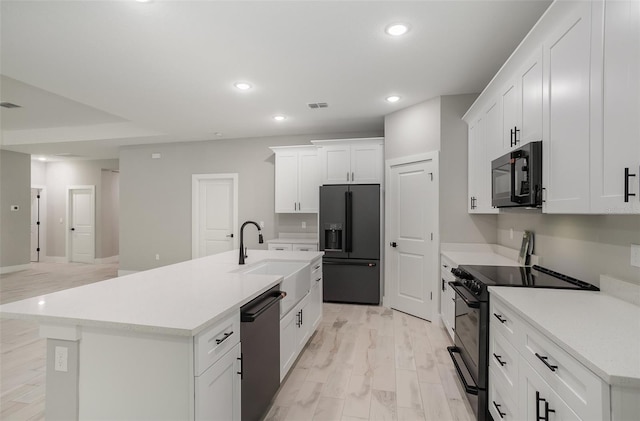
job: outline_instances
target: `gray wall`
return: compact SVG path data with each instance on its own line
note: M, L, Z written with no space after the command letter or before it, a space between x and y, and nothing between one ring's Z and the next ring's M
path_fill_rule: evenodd
M115 160L97 160L50 162L46 164L47 210L47 256L61 257L66 255L66 219L67 187L71 185L96 185L96 240L95 257L99 258L112 257L111 250L103 250L103 212L102 203L103 199L102 190L102 169L118 170L119 162Z
M138 146L122 148L120 155L120 270L143 270L191 259L191 190L192 174L221 173L239 173L239 221L252 220L266 222L263 231L265 240L275 238L281 226L283 232L299 232L292 229L300 225L302 220L308 220L307 226L315 223L315 215L277 216L274 212L274 155L268 146L302 145L316 139L345 138L380 136L381 133L347 133L342 134L255 138ZM249 232L245 244L250 248L266 248L266 244L258 246L256 234ZM161 159L151 159L151 153L161 153ZM155 254L160 254L160 261L155 260Z
M498 243L511 248L519 248L524 230L532 230L535 235L535 254L542 257L541 265L599 286L599 274L605 274L640 285L640 268L630 266L630 244L640 244L640 217L631 215L549 215L534 211L521 211L513 210L498 216ZM514 231L514 240L510 239L509 231L512 227Z
M440 121L440 97L436 97L385 116L385 160L397 158L439 150L441 140Z
M101 218L98 222L101 234L101 257L110 257L119 255L119 175L118 171L102 169L101 174Z
M442 242L488 243L496 243L496 215L469 215L466 210L467 190L467 125L460 118L475 99L474 95L445 96L432 99L398 111L385 117L385 160L440 150L440 238Z
M30 264L30 185L31 181L30 164L30 155L0 149L0 267L4 268L14 266ZM10 205L19 205L19 211L10 210Z

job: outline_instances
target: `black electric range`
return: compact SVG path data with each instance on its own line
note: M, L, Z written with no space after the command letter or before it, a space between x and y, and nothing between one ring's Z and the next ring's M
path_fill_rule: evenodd
M533 288L569 289L598 291L598 288L588 283L554 271L535 265L531 267L505 266L486 266L464 265L451 270L457 281L448 283L456 293L455 314L455 345L448 348L459 378L465 390L469 401L479 421L492 420L488 408L489 327L489 286L503 286Z

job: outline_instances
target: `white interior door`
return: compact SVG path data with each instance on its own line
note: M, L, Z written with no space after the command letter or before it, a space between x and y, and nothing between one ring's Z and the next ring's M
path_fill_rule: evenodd
M69 188L69 222L70 238L69 247L70 251L69 255L72 262L90 263L94 263L95 255L95 189L93 185L87 187Z
M433 320L434 312L433 292L437 283L437 240L438 214L437 165L436 158L390 166L387 188L389 224L388 243L385 247L388 265L386 281L388 298L388 304L393 308L427 320Z
M39 227L40 207L40 189L32 188L31 191L31 239L30 246L31 250L30 261L35 262L39 262L40 242L40 231Z
M219 253L233 249L236 245L238 178L237 174L206 174L201 175L193 175L193 222L192 258L196 258Z

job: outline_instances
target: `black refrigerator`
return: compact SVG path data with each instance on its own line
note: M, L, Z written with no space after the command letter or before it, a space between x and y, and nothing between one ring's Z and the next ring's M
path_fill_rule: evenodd
M337 302L371 304L380 304L380 186L376 184L362 184L360 185L325 185L320 187L320 215L320 250L324 251L323 264L323 300L327 302Z

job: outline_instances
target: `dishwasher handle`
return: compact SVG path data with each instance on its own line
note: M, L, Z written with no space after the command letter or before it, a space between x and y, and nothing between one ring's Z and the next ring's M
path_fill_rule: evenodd
M253 322L271 307L276 304L282 299L286 296L286 292L282 291L275 291L267 296L259 304L264 304L257 309L258 310L252 311L256 306L254 305L249 309L241 311L241 322Z

